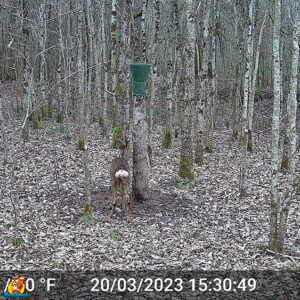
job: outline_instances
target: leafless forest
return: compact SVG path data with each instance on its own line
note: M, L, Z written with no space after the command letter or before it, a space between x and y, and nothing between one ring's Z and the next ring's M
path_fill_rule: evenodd
M117 268L124 270L152 269L256 270L300 270L300 227L299 102L300 98L299 71L300 5L298 0L111 0L15 0L0 0L0 219L0 261L2 270L96 270Z

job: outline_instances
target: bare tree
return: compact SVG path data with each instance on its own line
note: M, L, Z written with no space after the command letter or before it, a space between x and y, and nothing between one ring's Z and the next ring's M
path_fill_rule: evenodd
M149 186L150 166L147 152L148 138L148 125L146 121L146 104L145 100L146 86L146 82L150 68L150 64L130 64L131 72L133 76L133 92L134 96L133 111L133 172L132 193L134 200L140 200L149 199Z
M246 167L247 159L247 124L249 97L250 84L252 71L251 54L253 42L253 27L254 19L255 11L254 13L255 5L255 1L251 0L249 7L248 25L247 42L246 66L244 82L244 98L243 102L242 123L241 133L242 155L242 159L240 173L240 181L239 186L240 198L243 198L246 194L246 173L247 165Z
M265 23L267 17L268 11L266 11L262 22L259 34L257 45L255 61L255 64L252 77L252 82L251 89L249 94L249 98L248 119L248 125L247 132L248 136L247 147L248 151L253 151L252 133L253 127L253 122L254 102L255 94L256 90L256 86L258 70L260 53L261 46L264 29Z
M270 249L274 251L283 252L284 245L287 229L287 221L294 185L295 164L297 132L296 131L297 101L297 77L298 69L299 49L300 27L300 5L298 0L296 6L296 15L293 27L293 50L291 67L290 88L288 99L287 113L288 117L288 181L284 198L281 202L280 209L281 207L280 214L277 210L278 215L277 218L279 219L275 225L275 220L276 220L274 208L276 207L271 206L271 226L273 226L270 231ZM271 199L272 205L277 200ZM276 180L272 176L272 183ZM274 197L274 190L271 195ZM276 6L276 10L281 9ZM273 26L277 26L276 22ZM278 160L277 162L277 169L278 167ZM275 22L277 21L275 17Z
M280 59L279 55L280 47L280 40L281 18L281 0L276 0L275 3L274 32L273 30L273 57L274 79L274 99L273 106L272 129L272 158L271 167L272 171L271 176L271 206L270 227L269 248L273 251L278 251L278 214L279 210L278 189L278 176L279 166L278 168L279 152L278 146L279 142L279 131L280 109L280 97L281 93L280 82Z
M193 157L192 132L192 122L190 121L192 118L192 103L194 102L195 92L195 67L194 63L195 55L195 19L193 5L193 0L186 0L186 10L187 32L187 44L185 49L186 51L186 71L185 80L186 96L184 100L183 109L184 110L183 115L184 115L182 127L182 135L181 137L182 141L180 157L179 168L179 175L183 178L193 179L194 177Z
M205 119L206 103L211 101L209 93L209 57L210 35L210 29L209 22L210 12L211 0L203 0L203 28L202 32L203 36L203 40L202 59L200 63L201 64L200 73L201 89L199 94L199 99L197 99L196 109L197 117L197 125L195 153L195 162L199 164L203 164L204 146L206 144L205 137L205 133L210 134L206 130L205 123ZM206 121L209 122L209 116L207 115Z

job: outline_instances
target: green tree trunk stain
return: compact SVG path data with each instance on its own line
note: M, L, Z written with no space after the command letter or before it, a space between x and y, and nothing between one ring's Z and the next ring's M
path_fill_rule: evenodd
M172 137L170 131L166 131L162 142L162 146L167 149L170 148L171 148L172 142Z
M179 166L179 175L181 178L193 180L194 178L194 168L192 164L192 162L185 158L186 157L181 156Z

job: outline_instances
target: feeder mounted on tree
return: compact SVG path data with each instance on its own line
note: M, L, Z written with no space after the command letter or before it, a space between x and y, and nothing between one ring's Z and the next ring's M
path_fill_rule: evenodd
M133 79L133 94L136 95L144 95L146 94L147 80L150 68L150 64L142 63L131 63L130 65L130 69Z

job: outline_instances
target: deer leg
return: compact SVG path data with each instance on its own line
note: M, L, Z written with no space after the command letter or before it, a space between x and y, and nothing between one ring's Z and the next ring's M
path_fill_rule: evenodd
M111 206L111 210L109 215L110 219L113 215L116 207L117 201L117 196L115 188L112 187L112 193Z
M122 184L120 191L121 195L120 199L121 203L120 207L121 205L122 212L125 208L125 197L124 199L125 193L124 187Z
M128 192L126 192L125 196L126 200L127 214L127 222L130 222L131 218L130 220L130 198Z

